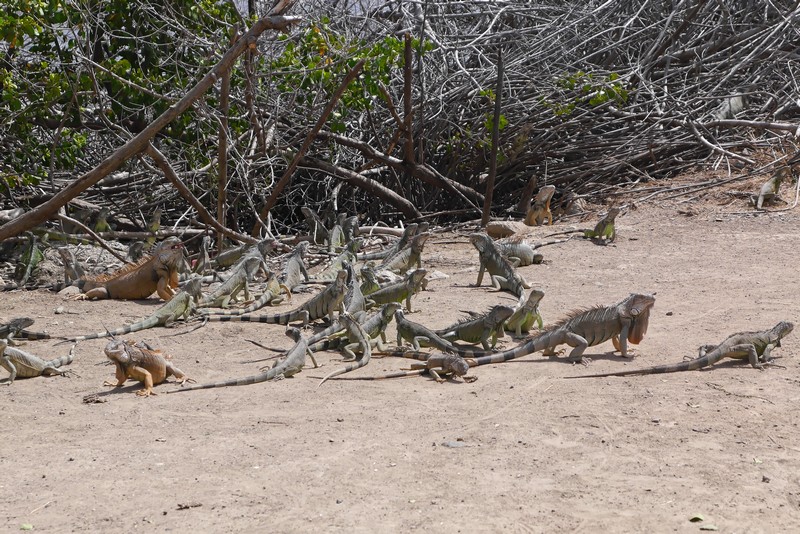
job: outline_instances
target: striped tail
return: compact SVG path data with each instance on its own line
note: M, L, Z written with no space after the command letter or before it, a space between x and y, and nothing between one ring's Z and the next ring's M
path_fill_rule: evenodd
M238 379L234 379L206 384L196 385L168 391L167 393L176 393L196 390L216 388L235 386L239 386L250 385L265 382L277 376L276 367L266 372L260 374Z
M197 310L197 314L212 316L218 315L221 316L239 316L251 313L260 309L267 305L278 297L272 291L268 291L263 294L255 301L245 308L234 310L222 310L207 308L201 308Z
M209 321L226 322L256 322L261 323L287 325L291 322L300 321L307 325L310 316L306 310L296 310L283 313L257 316L247 315L212 315L205 318Z
M68 339L67 339L56 344L71 342L74 343L80 341L125 335L131 333L154 327L159 325L159 319L156 317L152 317L138 323L118 328L114 330L95 333Z
M62 366L72 364L74 357L74 345L69 354L52 360L45 363L47 367L58 368Z

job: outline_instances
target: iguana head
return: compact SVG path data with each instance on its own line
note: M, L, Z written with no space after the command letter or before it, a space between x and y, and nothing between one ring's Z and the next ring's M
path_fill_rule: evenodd
M294 327L288 327L285 331L285 335L290 338L294 341L296 342L300 341L301 337L301 332L298 328Z
M486 250L489 238L487 234L481 233L474 233L470 235L470 240L474 247L480 252L482 252Z
M397 302L391 302L383 305L381 312L383 317L386 322L389 322L395 315L398 310L401 310L401 303Z
M427 269L420 268L415 270L408 274L408 278L411 282L412 286L416 288L423 280L427 274Z
M243 267L246 274L247 280L252 280L260 268L264 263L263 259L257 256L249 256L244 259L244 263Z
M524 303L531 309L535 308L544 296L544 292L537 288L531 289L526 302ZM520 306L523 305L522 299L524 298L524 294L520 298Z
M163 263L167 265L176 265L183 257L184 247L179 237L171 236L161 242L156 249L154 255Z
M412 247L417 248L415 249L421 250L424 246L430 235L429 233L423 233L415 235L412 242Z
M109 341L104 349L107 358L114 362L124 365L130 363L130 355L128 352L126 344L124 341L118 339L114 339Z
M462 376L466 375L470 367L466 360L461 356L454 354L446 354L442 359L442 365L441 363L442 370L452 372L456 376Z
M303 258L309 249L310 243L309 241L302 241L295 247L294 252L296 254L301 258Z
M196 299L202 295L202 277L195 275L186 282L183 287L183 291L191 296Z
M503 305L496 305L490 309L489 315L492 323L499 324L503 322L509 318L514 312L513 308Z
M650 311L655 302L655 296L647 294L637 294L633 293L617 306L621 316L627 318L631 318L633 323L628 335L628 341L637 345L643 339L648 327Z
M775 326L772 330L773 335L777 338L777 343L780 347L780 340L784 337L791 333L793 329L793 323L785 321L782 321Z

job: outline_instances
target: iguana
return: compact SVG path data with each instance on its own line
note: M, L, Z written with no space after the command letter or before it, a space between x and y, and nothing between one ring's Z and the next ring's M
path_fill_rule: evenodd
M174 376L179 384L183 384L188 381L193 381L169 361L170 357L159 350L155 350L144 343L140 344L132 341L114 339L109 341L104 350L106 357L115 364L117 382L104 381L104 386L122 387L129 378L144 383L144 389L136 391L136 396L144 396L157 395L153 390L154 385L162 384L169 376Z
M72 250L68 247L58 247L56 250L61 258L64 266L65 278L65 285L69 285L85 276L85 272L82 266L78 262Z
M382 288L367 295L368 306L383 304L390 302L401 302L405 299L407 311L411 312L411 297L415 294L420 291L425 280L427 273L426 269L416 269L406 275L406 279Z
M413 267L421 268L421 254L425 244L430 235L426 233L415 235L408 246L389 257L380 265L375 270L387 270L397 272L404 274Z
M380 376L354 377L340 378L337 380L377 380L397 378L402 378L430 374L437 382L442 383L447 379L441 376L461 377L467 383L474 382L478 378L473 376L466 376L469 370L470 366L467 360L456 354L445 354L439 353L430 355L420 363L412 363L409 369L387 374Z
M373 268L370 265L366 265L361 268L360 272L362 281L360 287L362 295L367 296L377 291L382 288L378 282L376 274Z
M140 261L144 255L145 247L145 241L135 241L129 245L128 250L126 254L126 261L130 263L136 263Z
M344 309L348 312L359 318L364 314L366 307L366 301L360 290L360 286L353 267L350 263L344 263L344 268L347 272L346 290L343 302ZM328 327L309 338L309 346L324 338L344 329L344 327L338 320L334 320Z
M34 324L34 320L26 317L12 319L7 323L0 323L0 338L8 339L11 345L15 344L13 340L18 339L36 340L51 339L51 336L45 332L31 332L26 328Z
M243 291L245 300L249 302L250 296L248 282L252 281L256 274L263 264L263 260L259 257L255 256L247 256L244 262L233 268L229 277L211 293L201 298L198 307L216 307L227 308L232 300L235 300L239 293Z
M365 366L369 363L372 354L371 345L368 334L355 318L347 312L343 312L340 316L340 319L343 323L347 331L348 338L352 340L360 346L361 358L354 363L334 371L325 376L320 382L317 387L318 388L329 379L352 371Z
M501 254L491 237L484 233L475 233L470 236L471 243L478 251L480 264L478 277L476 285L480 286L483 279L484 272L488 272L492 285L496 289L509 291L518 297L522 296L524 290L531 287L514 269L511 265Z
M308 241L301 241L294 249L288 257L285 265L278 279L279 283L288 288L289 293L303 283L309 281L309 276L304 262L304 258L310 245Z
M511 316L506 321L504 326L506 331L513 332L518 336L521 336L523 332L528 333L535 323L541 330L543 327L543 320L538 308L540 302L544 295L544 292L538 289L531 289L527 299L523 304L521 299Z
M286 291L291 300L291 294L286 286L279 284L275 275L271 271L268 275L264 291L260 297L244 308L233 310L223 310L204 308L200 308L195 311L199 314L206 315L240 316L248 314L258 310L267 305L276 305L282 301L281 290Z
M543 260L543 255L534 251L535 249L528 244L523 242L495 242L496 247L502 256L508 260L512 267L528 266L534 264L541 264Z
M552 225L553 216L550 207L551 200L556 189L554 185L545 185L538 192L533 203L529 208L524 219L524 223L529 226L541 226L546 219L548 221L548 225Z
M582 232L584 237L590 239L597 244L607 244L615 241L616 236L615 225L615 220L620 211L618 207L613 207L608 210L606 215L597 223L593 229L577 229L549 234L546 237L562 235L573 233Z
M305 218L306 224L308 225L312 238L314 244L322 245L328 242L328 231L317 213L304 205L301 210Z
M540 333L514 348L493 354L475 351L458 352L467 358L472 358L471 366L499 363L515 359L542 350L546 356L554 356L556 347L562 343L574 347L568 358L574 363L588 364L589 358L582 356L588 346L595 346L610 339L623 357L628 357L628 342L638 344L643 338L647 329L650 311L656 301L653 295L633 293L619 303L608 306L597 306L573 312L560 321L546 328Z
M359 232L359 215L354 215L344 219L341 225L344 237L345 243L349 243L351 241L356 238Z
M343 269L344 263L348 263L355 264L356 260L357 252L360 248L363 241L360 237L347 244L345 248L325 269L309 279L310 282L319 283L328 283L335 279L339 270Z
M284 333L295 341L295 345L287 352L286 357L270 369L257 375L253 375L245 378L235 379L198 385L169 391L168 393L176 393L204 389L234 386L244 386L268 381L281 377L290 377L300 372L305 365L306 355L310 356L315 368L318 366L313 354L309 349L306 340L302 335L299 329L290 326Z
M704 345L699 348L699 354L697 358L675 364L657 366L641 369L580 376L572 376L564 378L590 378L616 376L631 376L667 373L696 370L708 367L725 358L730 358L740 360L747 360L753 368L762 369L774 361L770 356L772 349L781 346L781 339L793 331L793 322L780 322L771 329L765 331L736 333L728 337L718 345Z
M761 186L758 196L751 196L751 200L755 205L756 209L762 210L764 202L771 202L780 197L778 196L779 190L783 180L791 178L791 168L788 166L778 168L770 179Z
M328 236L328 252L332 254L341 250L347 243L342 225L347 217L346 213L341 213L337 215L335 224L333 226L329 231Z
M374 347L383 352L387 341L385 332L395 313L401 307L399 303L394 302L385 304L377 311L365 317L359 321L370 342L371 347ZM309 340L311 350L315 352L329 350L342 350L345 354L345 360L355 359L354 349L358 348L360 340L346 333L340 337L331 336L336 332L326 333L329 339L322 341L316 341L312 344ZM346 330L345 325L339 320L336 325ZM322 339L318 334L313 338Z
M372 253L360 255L358 256L358 260L362 261L381 260L388 258L401 250L409 243L411 239L417 232L418 228L418 224L414 223L410 223L404 230L399 240L395 242L384 250Z
M234 316L222 315L204 316L203 319L208 321L227 322L239 321L244 322L254 322L285 325L291 322L301 320L304 326L310 321L322 318L327 316L332 324L334 320L334 311L343 311L343 302L346 290L347 271L340 270L335 281L324 290L293 310L283 313L257 316L247 315L238 315Z
M30 232L25 232L29 239L28 244L24 249L21 255L15 271L16 287L20 288L25 286L36 268L44 257L36 235Z
M123 335L159 326L168 326L181 318L186 319L192 314L201 295L201 277L196 277L187 282L182 290L150 316L139 322L118 328L114 330L85 335L67 339L61 342L75 342L106 337Z
M465 319L443 329L436 330L435 333L444 339L450 342L458 340L473 344L480 343L485 351L495 347L498 337L504 337L505 333L504 327L505 321L515 312L512 308L502 305L495 305L487 313Z
M146 242L148 246L154 246L156 239L156 235L159 230L161 226L162 208L156 208L153 212L147 224L147 230L153 234L152 236L147 238Z
M211 239L209 236L203 236L197 258L192 268L192 272L196 273L200 275L205 275L206 271L211 269L212 265L209 254L210 243Z
M401 347L404 340L411 344L413 351L419 352L422 347L433 347L445 352L455 353L464 356L472 356L476 351L464 348L454 345L423 325L406 319L402 310L395 311L395 321L397 333L397 345ZM410 352L402 349L385 353L386 355L405 357ZM483 351L482 354L491 354L491 352Z
M66 371L59 369L61 366L69 364L73 361L74 351L75 345L71 348L69 354L53 360L46 361L34 355L18 349L9 346L8 340L4 339L0 339L0 365L10 373L7 384L11 385L17 377L22 378L27 378L40 376L65 375Z
M151 255L144 258L137 263L127 265L112 274L95 277L85 277L80 279L77 284L83 293L74 297L78 300L87 299L119 299L134 300L147 298L155 291L164 301L169 301L175 293L174 288L178 288L178 275L177 266L182 259L184 249L180 240L176 237L169 237L160 243Z

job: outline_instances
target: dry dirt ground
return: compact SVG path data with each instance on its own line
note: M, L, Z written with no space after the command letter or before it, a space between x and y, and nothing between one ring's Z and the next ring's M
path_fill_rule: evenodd
M113 368L104 365L103 340L80 342L72 369L79 377L35 378L0 387L0 420L6 445L0 459L1 530L16 531L24 525L50 532L224 531L459 532L519 531L690 532L717 527L720 532L788 532L800 526L800 431L796 409L800 395L800 331L790 335L775 353L783 367L760 371L727 360L704 371L622 378L563 380L562 376L628 369L681 361L701 344L719 342L733 332L766 329L780 321L800 319L798 209L759 216L738 214L751 210L731 190L717 189L698 195L641 204L618 219L618 240L606 248L581 239L543 248L546 264L521 268L524 277L547 292L541 306L546 324L577 307L617 302L633 291L658 294L649 329L633 361L624 361L608 343L587 350L593 361L588 368L535 354L518 361L472 369L476 383L437 383L424 377L378 381L329 381L317 390L318 378L342 365L338 353L319 353L323 367L278 382L168 395L174 384L158 385L156 397L136 397L137 383L112 392L99 404L83 404L84 395L107 392L102 381L113 378ZM244 363L270 355L244 339L254 339L273 346L289 346L281 326L215 322L189 335L169 337L185 328L148 330L137 336L173 354L176 365L200 383L256 374L261 363ZM478 257L462 233L440 233L426 246L424 265L450 275L414 299L412 320L439 328L461 317L460 310L482 310L495 303L513 303L511 295L474 287ZM44 291L4 293L3 319L27 314L54 335L81 334L118 326L150 314L157 302L73 302ZM403 367L404 361L377 358L357 374L376 375ZM52 358L67 350L41 340L24 348ZM536 228L530 239L538 242L552 229ZM60 305L69 313L53 314Z

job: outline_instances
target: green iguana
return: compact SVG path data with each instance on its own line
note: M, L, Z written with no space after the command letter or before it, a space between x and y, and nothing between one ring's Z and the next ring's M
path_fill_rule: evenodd
M343 310L343 302L346 290L347 271L340 270L335 281L324 290L293 310L283 313L257 316L245 315L238 315L234 316L226 315L203 316L203 320L221 322L232 322L236 321L286 325L291 322L301 320L304 326L309 322L327 316L332 324L334 320L334 312Z
M196 303L202 294L201 289L201 278L197 277L187 282L182 290L150 316L139 322L118 328L114 330L85 335L67 339L59 343L81 341L123 335L159 326L168 326L181 318L186 319L191 315L196 308Z
M183 258L184 248L180 240L176 237L169 237L160 243L151 255L144 258L137 263L127 265L112 274L95 277L85 277L78 280L77 285L83 293L75 296L75 300L92 299L120 299L131 300L146 299L155 292L165 301L169 301L175 293L174 288L178 288L178 272L177 267Z
M439 353L430 355L422 361L424 363L412 363L409 369L387 374L380 376L354 377L340 378L334 380L377 380L408 377L429 374L439 383L443 383L447 377L460 377L467 383L474 382L478 378L473 376L466 376L469 370L470 366L467 360L456 354L445 354Z
M248 256L243 260L246 260L233 269L229 277L220 285L215 290L201 298L198 307L216 307L227 308L231 301L235 301L239 293L243 291L245 300L249 302L250 298L248 283L252 281L256 274L263 264L263 260L259 257L255 256Z
M287 353L283 360L276 362L275 366L265 372L243 378L197 385L171 391L167 393L177 393L195 390L256 384L283 377L290 377L300 372L305 365L307 354L311 359L315 368L318 366L313 354L309 349L306 340L302 335L299 329L291 327L286 330L285 334L294 340L295 344Z
M597 306L573 312L560 321L546 328L540 333L514 348L495 353L462 349L456 352L469 360L472 366L500 363L519 358L541 350L545 356L556 356L555 348L562 343L574 347L569 356L569 360L575 363L589 364L590 359L582 355L588 346L595 346L610 339L623 357L628 357L628 342L638 344L643 338L647 329L650 311L656 301L653 295L633 293L619 303L608 306ZM424 353L419 354L424 358Z
M325 376L320 382L317 387L318 388L329 379L352 371L365 366L370 362L372 352L370 340L368 335L362 326L351 314L344 312L340 314L340 320L345 326L347 332L348 338L360 346L361 358L354 363L334 371ZM350 349L350 354L354 355Z
M355 264L357 252L360 248L363 241L360 237L348 243L345 248L325 269L308 280L313 283L328 283L335 279L339 270L343 269L345 263Z
M437 335L450 342L458 340L473 344L481 343L484 350L489 350L495 347L498 337L504 337L505 333L504 327L505 321L515 312L512 308L502 305L495 305L487 313L470 317L445 328L434 331Z
M284 289L291 300L291 295L287 287L279 284L274 273L270 272L267 277L267 281L262 295L245 308L233 310L221 310L205 308L200 308L195 311L199 314L206 315L239 316L248 314L258 310L267 305L276 305L283 301L280 290Z
M305 218L306 223L308 226L314 244L318 245L322 245L328 242L328 231L317 213L304 205L301 210Z
M278 278L279 283L286 287L289 293L300 285L309 280L309 275L305 266L304 259L310 245L308 241L301 241L288 256L285 266Z
M26 328L34 324L34 320L30 318L24 317L13 319L7 323L0 323L0 338L8 339L11 345L14 345L14 339L38 340L51 339L51 336L45 332L31 332Z
M771 178L761 186L758 196L751 196L751 200L755 205L756 209L762 210L765 202L771 202L779 198L778 193L783 180L791 178L791 168L787 166L777 169Z
M532 328L535 323L539 329L543 329L543 320L538 308L540 302L544 295L543 291L536 289L531 289L527 299L523 305L522 298L514 310L513 314L509 317L505 323L505 331L514 332L517 336L521 336L523 332L528 333Z
M65 278L65 285L68 286L85 276L85 272L82 266L78 262L72 250L67 247L57 247L57 251L61 258L64 266Z
M0 365L11 373L6 384L11 385L16 378L28 378L40 376L65 375L66 371L59 369L61 366L69 364L73 361L74 351L75 346L72 347L68 355L48 361L46 361L34 355L18 349L9 346L8 340L4 339L0 339Z
M521 297L525 289L529 289L530 285L517 273L511 265L501 254L491 237L484 233L475 233L470 236L470 241L478 251L480 264L478 278L475 285L480 286L483 279L484 272L488 272L492 285L496 289L509 291L517 296Z
M369 315L365 315L359 322L367 336L371 347L376 348L380 351L384 351L387 340L385 332L395 313L401 307L399 303L393 302L385 304L377 311ZM309 340L311 350L316 352L330 350L342 350L345 354L345 360L357 359L353 350L359 348L361 340L346 333L341 336L335 336L335 331L324 334L329 339L322 341L315 341ZM346 330L345 326L341 321L337 321L337 327ZM313 338L324 339L317 334Z
M407 311L411 312L411 297L422 289L427 273L426 269L417 269L407 274L405 279L401 281L382 288L367 295L368 306L384 304L390 302L399 302L406 301L406 307Z
M535 249L528 244L523 242L507 242L494 242L498 250L504 258L506 258L513 267L527 266L535 264L541 264L543 260L543 255L539 253L534 252Z
M386 270L396 272L403 274L414 267L421 268L421 256L424 246L430 235L427 233L415 235L411 241L411 243L404 248L388 258L380 265L376 269L377 271Z
M404 230L400 238L391 245L383 250L371 253L359 255L357 259L361 261L382 260L388 258L403 249L410 241L413 236L416 235L418 228L418 224L414 223L410 223Z
M607 244L615 241L616 235L615 224L615 220L621 210L617 207L613 207L608 210L606 215L597 223L593 229L580 229L570 230L549 234L546 237L562 235L573 233L582 232L584 238L590 239L597 244Z
M381 287L377 280L377 276L373 268L368 265L366 265L361 268L360 272L362 281L360 287L362 295L367 296L381 289Z
M104 386L122 387L129 378L143 383L144 389L136 391L136 396L144 396L157 395L153 390L154 385L162 384L169 376L174 376L179 384L183 384L188 381L193 381L169 361L170 357L159 350L155 350L144 343L140 344L132 341L114 339L109 341L104 350L105 355L116 367L115 375L117 382L104 381Z
M616 376L631 376L667 373L696 370L708 367L725 358L729 358L748 361L753 368L762 369L773 362L770 355L773 348L781 346L781 339L793 331L793 322L780 322L773 328L765 331L736 333L730 336L717 345L704 345L699 348L699 354L697 358L675 364L657 366L635 370L579 376L572 376L564 378L590 378Z

